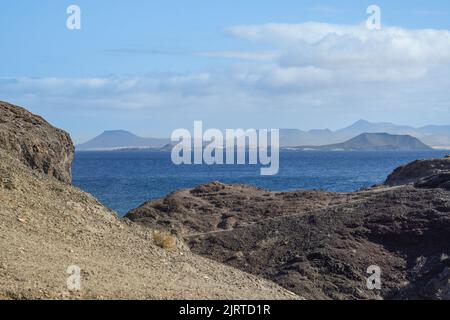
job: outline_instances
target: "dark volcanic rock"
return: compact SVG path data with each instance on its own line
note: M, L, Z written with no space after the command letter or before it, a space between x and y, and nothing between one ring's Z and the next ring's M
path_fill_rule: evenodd
M419 182L415 183L415 186L419 188L442 188L448 190L450 190L450 173L443 173L445 174L440 174L426 178L421 179Z
M307 191L277 193L244 186L232 186L215 183L173 193L165 199L147 203L129 214L127 218L153 228L166 228L183 236L193 252L232 266L250 273L265 277L308 299L450 299L450 194L448 187L449 175L445 173L447 162L438 160L416 162L395 171L391 176L392 182L413 182L417 184L391 187L385 186L348 194ZM367 286L367 268L374 265L379 266L382 272L382 290L369 290Z
M164 229L180 235L186 235L209 232L218 232L241 227L269 218L285 215L301 213L319 209L329 205L343 203L353 197L353 195L315 191L302 191L287 193L270 192L250 186L240 185L227 185L215 182L210 184L200 186L191 190L182 190L172 193L164 199L148 202L129 212L125 217L135 222L138 222L155 229Z
M272 219L267 219L245 227L226 232L203 234L185 238L193 251L200 254L243 270L269 278L292 291L312 299L376 299L378 296L387 299L439 298L439 290L423 289L426 284L441 278L450 261L446 258L441 261L441 257L447 257L450 253L450 197L448 191L422 190L406 187L374 194L372 198L295 216L283 216ZM366 269L372 265L380 266L383 274L383 284L380 292L368 290L366 286Z
M442 174L450 173L450 158L443 158L445 159L422 160L418 160L406 165L400 167L395 169L393 173L389 175L385 183L387 185L391 186L395 186L419 182L423 179Z
M0 149L4 151L11 156L18 159L23 163L31 168L52 176L64 182L71 183L71 164L73 159L74 147L69 135L65 132L52 126L42 118L33 114L22 108L4 102L0 102Z

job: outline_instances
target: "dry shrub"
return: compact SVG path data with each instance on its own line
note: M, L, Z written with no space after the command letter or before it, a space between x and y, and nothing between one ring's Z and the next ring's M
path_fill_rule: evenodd
M169 233L168 232L158 231L154 231L153 236L153 238L155 245L159 246L159 247L169 251L173 251L176 247L176 238Z

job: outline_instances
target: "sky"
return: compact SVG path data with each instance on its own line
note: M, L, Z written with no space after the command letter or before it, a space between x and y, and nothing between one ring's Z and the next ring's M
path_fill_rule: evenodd
M323 128L338 129L361 119L417 126L450 124L450 1L373 1L230 0L226 1L194 0L179 1L165 0L71 0L17 0L0 3L0 99L22 106L44 117L53 124L68 131L78 144L106 130L124 129L143 136L167 137L177 128L192 128L194 120L202 120L207 128ZM369 30L366 25L367 7L374 4L381 8L381 30ZM70 30L66 27L67 7L77 5L81 10L81 30Z

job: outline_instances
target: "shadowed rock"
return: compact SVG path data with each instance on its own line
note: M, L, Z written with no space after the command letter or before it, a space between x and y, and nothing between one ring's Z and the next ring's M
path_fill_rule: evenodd
M416 187L421 188L442 188L448 190L450 190L450 173L442 173L444 174L439 174L428 178L424 178L420 181L416 183L415 184Z
M406 165L400 167L394 170L388 177L385 184L391 186L395 186L414 183L419 182L420 180L441 174L450 173L450 158L445 158L441 159L423 160L418 160Z

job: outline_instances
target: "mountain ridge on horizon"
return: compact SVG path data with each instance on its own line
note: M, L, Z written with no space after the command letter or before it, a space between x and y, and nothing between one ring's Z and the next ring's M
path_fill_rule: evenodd
M170 143L170 139L158 138L151 138L141 137L134 134L128 131L119 129L117 130L107 130L90 140L84 143L76 145L76 149L80 151L101 150L110 150L124 148L147 148L151 147L160 148Z
M296 147L308 145L321 146L346 142L348 140L354 138L363 133L385 133L397 135L408 135L418 139L425 144L433 147L450 148L450 125L428 125L420 127L416 127L405 125L399 125L389 122L371 122L361 119L348 126L338 130L324 129L312 129L308 130L294 129L280 129L280 147ZM170 138L163 138L141 137L121 128L116 130L107 130L87 142L79 144L75 147L79 151L110 150L126 148L162 148L171 143Z
M305 146L294 148L292 149L300 150L335 151L423 151L432 150L432 148L422 142L418 139L409 135L394 135L386 133L363 133L351 139L341 143L319 146Z
M434 147L450 147L450 125L428 125L420 127L416 127L405 125L399 125L389 122L371 122L361 119L344 128L335 130L325 129L314 129L305 131L298 129L280 129L280 145L286 147L294 147L308 145L324 146L326 145L346 142L348 140L354 138L363 133L386 133L396 135L408 135L418 139L427 145Z

